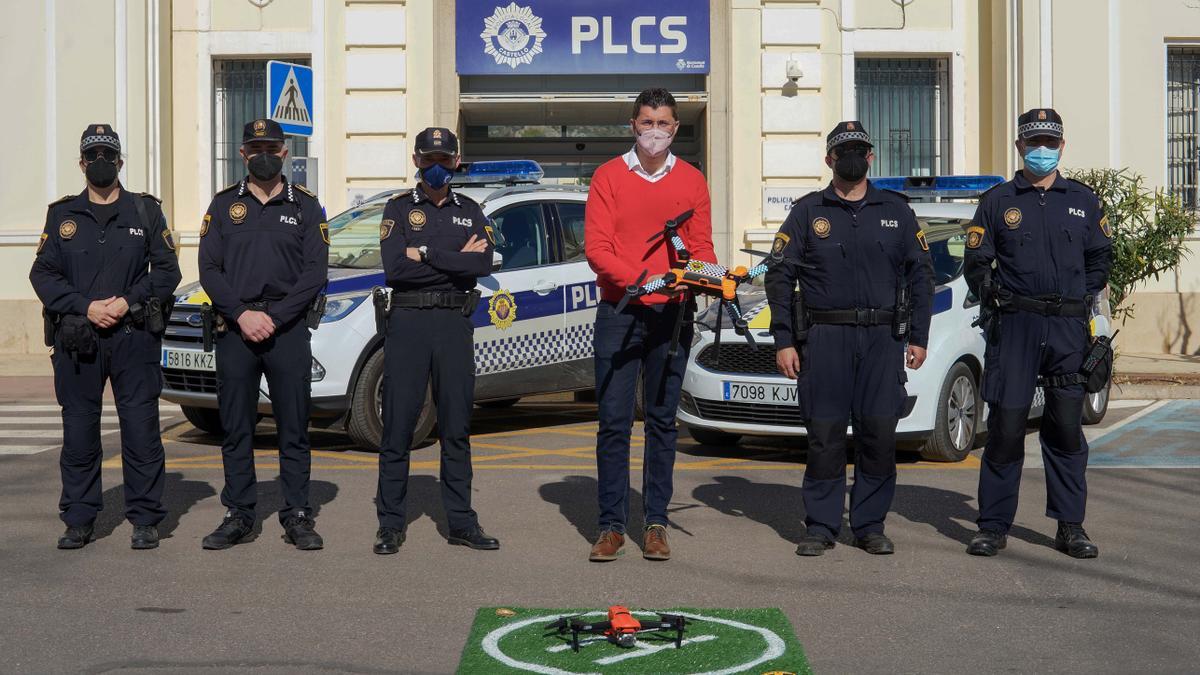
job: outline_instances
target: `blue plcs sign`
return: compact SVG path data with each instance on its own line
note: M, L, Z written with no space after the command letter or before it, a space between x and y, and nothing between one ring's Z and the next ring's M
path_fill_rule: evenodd
M660 0L650 3L640 0L518 0L505 4L499 0L458 0L456 7L456 69L460 75L591 74L708 74L710 49L709 0Z

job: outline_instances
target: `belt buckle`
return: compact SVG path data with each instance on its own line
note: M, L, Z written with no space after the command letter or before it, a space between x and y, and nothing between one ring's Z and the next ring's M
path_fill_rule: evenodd
M855 326L867 326L870 319L870 312L873 310L856 308L855 311Z

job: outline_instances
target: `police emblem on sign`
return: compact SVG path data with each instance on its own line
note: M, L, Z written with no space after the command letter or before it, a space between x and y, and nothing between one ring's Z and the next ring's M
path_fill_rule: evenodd
M60 238L64 240L69 240L77 233L77 224L72 220L65 220L60 225L59 230Z
M247 208L245 204L241 202L236 202L229 208L229 216L233 223L238 224L242 223L245 219L247 214Z
M427 221L427 218L423 211L415 209L409 213L408 220L412 230L415 232L421 231Z
M1017 229L1022 221L1022 213L1019 209L1014 207L1005 211L1004 216L1005 225L1010 229Z
M813 232L820 238L824 238L828 237L831 231L831 224L829 220L823 217L817 217L812 223Z
M502 331L511 327L516 318L517 308L513 295L505 289L499 289L489 298L488 313L492 324Z
M522 7L513 2L506 7L496 7L494 14L484 20L484 30L480 35L484 42L484 51L495 59L497 65L507 65L514 69L523 64L530 64L533 58L542 52L542 42L546 35L542 27L542 19L534 15L530 7Z

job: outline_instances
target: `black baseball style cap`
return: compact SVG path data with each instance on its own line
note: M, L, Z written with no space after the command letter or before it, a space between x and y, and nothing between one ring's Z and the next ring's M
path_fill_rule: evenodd
M415 152L420 155L439 153L451 155L458 155L458 139L453 132L446 128L429 127L423 130L416 136L415 145Z
M860 142L872 147L871 138L862 124L856 120L840 122L827 136L827 154L836 146L843 143L852 142Z
M1024 113L1018 117L1018 137L1024 139L1039 136L1048 136L1062 138L1064 134L1063 119L1053 108L1034 108Z
M84 131L81 137L80 148L81 153L91 148L98 147L105 147L110 148L119 152L121 148L119 137L109 124L95 123L97 124L90 124Z
M242 145L254 141L270 141L285 142L285 137L284 132L278 123L269 119L257 119L247 123L244 127L242 141Z

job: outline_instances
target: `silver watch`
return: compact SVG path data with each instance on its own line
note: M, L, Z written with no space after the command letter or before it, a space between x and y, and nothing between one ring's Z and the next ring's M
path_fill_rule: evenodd
M419 253L421 261L427 263L428 261L428 247L424 245L417 248Z

